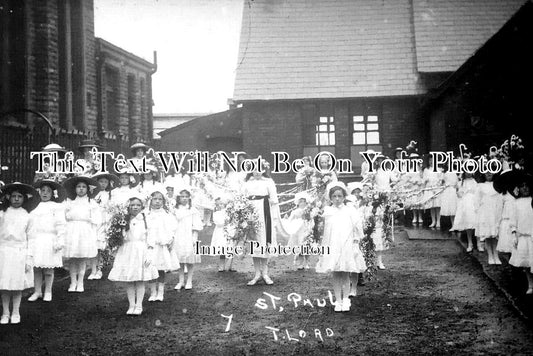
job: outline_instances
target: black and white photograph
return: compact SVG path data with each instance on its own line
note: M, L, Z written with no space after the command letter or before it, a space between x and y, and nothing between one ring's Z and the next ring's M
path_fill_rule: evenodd
M533 104L533 0L0 0L0 355L533 355Z

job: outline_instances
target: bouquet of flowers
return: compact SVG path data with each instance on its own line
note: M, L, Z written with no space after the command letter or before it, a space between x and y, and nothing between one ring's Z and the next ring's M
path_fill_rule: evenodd
M109 250L112 252L122 245L124 243L124 239L126 227L129 222L129 215L127 212L127 205L111 205L108 209L108 213L111 217L108 229L107 229L106 233L108 237L107 245Z
M377 268L375 261L376 261L375 245L373 240L372 235L375 229L375 217L376 216L372 215L365 219L363 231L364 234L362 239L360 242L360 248L363 253L366 265L367 265L367 274L369 279L373 279L375 275Z
M226 205L226 216L224 230L226 237L237 241L238 242L242 242L246 239L252 239L260 229L260 225L259 216L253 204L243 195L238 195Z

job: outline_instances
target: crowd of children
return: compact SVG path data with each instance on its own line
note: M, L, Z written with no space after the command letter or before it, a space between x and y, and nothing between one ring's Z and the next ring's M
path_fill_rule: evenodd
M128 210L120 224L125 228L107 279L125 284L129 305L126 315L141 315L146 286L150 288L149 302L163 301L168 272L177 272L179 277L175 290L192 289L194 271L201 258L195 251L199 230L214 223L211 247L232 247L235 243L228 234L226 205L230 199L228 192L245 195L259 217L259 227L252 238L262 246L274 245L284 236L289 246L304 246L319 232L322 245L329 247L329 253L321 255L315 269L319 273L332 273L335 298L335 312L349 311L351 304L349 297L357 295L356 285L363 283L361 277L368 268L361 247L366 224L372 219L372 242L378 269L385 269L382 252L390 247L389 223L395 219L390 212L385 212L385 205L368 201L369 191L379 195L402 191L401 205L404 210L412 210L412 224L422 224L422 211L429 210L431 218L430 228L440 228L441 216L450 217L451 231L466 232L469 252L473 250L476 236L478 251L486 248L489 264L502 264L498 253L511 253L509 264L526 269L529 284L527 294L533 294L533 277L530 269L533 264L533 212L530 196L533 180L518 167L509 167L504 173L494 176L489 173L477 178L467 173L459 176L442 166L436 172L430 164L416 172L402 173L385 171L379 166L385 156L378 156L372 174L367 166L362 167L363 181L346 184L339 182L334 170L321 171L310 167L310 159L296 176L300 192L294 192L294 207L285 219L281 219L276 185L267 172L247 173L238 171L228 173L217 194L211 195L202 179L178 171L165 177L153 162L146 165L148 173L95 174L99 163L90 158L88 151L98 146L88 141L79 146L85 157L84 171L71 177L49 173L39 174L32 185L13 183L1 187L2 207L0 214L0 291L3 309L0 324L19 323L22 291L34 287L28 301L51 301L55 268L65 268L70 274L69 293L83 293L86 268L92 270L89 279L102 279L102 255L108 246L111 207L124 206ZM252 255L255 275L248 283L250 287L262 280L267 286L274 283L269 275L268 260L276 255L257 251ZM148 147L142 143L131 146L134 158L142 162ZM298 269L310 269L309 256L302 254L293 256ZM233 271L232 260L220 255L218 271ZM327 168L329 163L326 157L320 160L320 167ZM47 149L61 151L60 145L49 145ZM409 152L409 158L418 158L417 152Z

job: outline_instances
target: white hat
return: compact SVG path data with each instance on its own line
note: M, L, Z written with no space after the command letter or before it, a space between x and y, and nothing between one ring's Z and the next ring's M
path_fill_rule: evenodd
M326 195L329 200L330 194L330 192L333 188L338 187L344 190L346 196L347 195L348 195L347 189L344 183L340 181L335 181L337 182L332 182L327 185L326 190Z
M294 200L294 204L297 205L301 199L305 199L305 200L309 205L312 201L312 198L305 192L300 192L296 194L295 195Z
M349 193L351 193L354 189L358 189L362 190L363 188L363 184L360 182L351 182L347 184L347 188Z

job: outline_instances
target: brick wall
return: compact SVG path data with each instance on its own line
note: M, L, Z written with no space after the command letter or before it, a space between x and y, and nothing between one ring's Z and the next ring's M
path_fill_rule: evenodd
M58 15L57 0L35 0L29 2L28 9L28 23L29 35L27 48L29 49L28 72L29 77L28 84L28 89L29 97L27 102L29 107L39 111L46 115L55 124L59 124L59 94L58 49Z
M95 47L94 26L94 7L93 0L83 0L85 29L85 45L86 77L86 93L87 97L86 108L86 130L93 131L97 131L97 94L96 71Z

